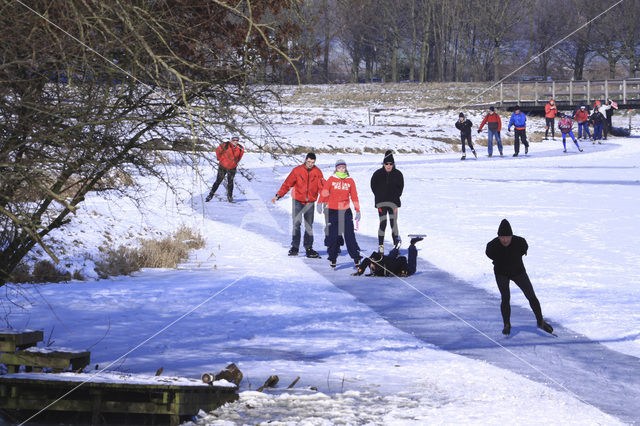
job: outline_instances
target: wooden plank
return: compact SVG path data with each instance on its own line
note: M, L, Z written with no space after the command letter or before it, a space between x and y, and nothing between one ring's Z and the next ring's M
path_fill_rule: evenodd
M38 330L34 331L27 331L19 333L0 333L0 352L14 352L18 349L23 349L29 347L34 346L43 340L43 332Z
M68 369L73 366L74 371L84 367L90 363L90 352L79 352L75 353L69 352L53 352L49 353L22 351L18 351L13 353L6 353L0 354L0 361L6 365L22 365L30 367L40 367L64 370Z

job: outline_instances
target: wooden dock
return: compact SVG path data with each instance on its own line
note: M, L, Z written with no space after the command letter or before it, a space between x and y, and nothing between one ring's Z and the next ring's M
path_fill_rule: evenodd
M49 405L54 403L37 417L38 421L89 424L164 424L177 425L197 414L201 409L208 412L224 404L238 399L235 385L224 386L207 384L194 380L185 384L185 378L172 382L172 378L165 377L150 379L148 383L139 380L119 381L109 382L98 376L93 380L89 374L66 374L23 373L0 376L0 407L11 422L22 422ZM81 385L79 388L55 403L57 399Z

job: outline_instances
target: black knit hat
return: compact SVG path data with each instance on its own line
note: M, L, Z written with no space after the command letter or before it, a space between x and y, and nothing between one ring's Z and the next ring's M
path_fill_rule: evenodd
M316 160L316 156L315 153L311 152L307 153L307 154L305 158L305 160L308 159Z
M460 118L464 118L465 117L464 113L461 112L459 115Z
M395 163L392 151L391 150L387 150L385 153L384 159L383 160L383 164L388 163Z
M493 112L494 110L495 112L495 109L492 105L491 107L490 105L489 110Z
M508 223L507 219L503 219L500 224L498 230L498 236L512 236L513 234L512 229L509 222Z

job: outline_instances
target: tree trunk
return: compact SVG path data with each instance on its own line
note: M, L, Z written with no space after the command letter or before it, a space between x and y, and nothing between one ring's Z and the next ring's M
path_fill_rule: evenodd
M325 82L329 82L329 56L331 39L330 34L330 29L328 13L329 12L327 0L323 0L322 4L322 8L324 17L324 38L323 61L322 67L323 73L323 78Z

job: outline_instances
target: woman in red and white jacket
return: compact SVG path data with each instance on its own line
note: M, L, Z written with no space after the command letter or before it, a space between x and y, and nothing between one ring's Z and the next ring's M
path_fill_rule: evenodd
M335 172L326 182L321 192L317 206L318 213L322 213L324 208L328 208L328 257L331 267L335 269L339 245L339 236L343 234L349 255L354 261L356 268L360 265L361 257L359 248L355 236L353 221L354 217L350 208L351 201L356 211L355 220L360 221L360 207L355 183L348 173L345 160L337 160L335 166Z

